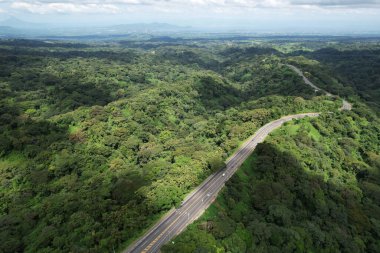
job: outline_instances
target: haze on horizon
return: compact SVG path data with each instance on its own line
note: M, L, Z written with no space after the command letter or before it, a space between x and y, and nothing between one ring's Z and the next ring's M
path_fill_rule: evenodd
M248 0L107 0L103 1L95 0L0 0L0 20L15 17L29 22L44 23L56 26L70 27L93 26L105 26L132 23L147 23L158 22L190 27L206 30L225 31L238 30L292 33L367 33L380 34L380 0Z

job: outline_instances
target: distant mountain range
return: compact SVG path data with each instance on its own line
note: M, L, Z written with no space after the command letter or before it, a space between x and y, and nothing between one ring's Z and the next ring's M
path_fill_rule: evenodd
M45 24L33 23L24 21L14 17L13 17L8 18L8 19L0 21L0 26L7 27L15 28L20 29L31 29L29 28L37 29L48 26Z
M135 24L127 24L112 26L108 27L111 29L121 30L134 31L170 31L187 30L192 28L190 27L185 27L164 23L137 23Z
M116 25L101 27L60 27L47 24L27 22L14 17L11 17L0 22L0 37L19 37L58 36L86 36L91 35L102 36L117 35L135 33L151 33L185 31L191 30L191 27L185 27L164 23L147 23L125 24Z

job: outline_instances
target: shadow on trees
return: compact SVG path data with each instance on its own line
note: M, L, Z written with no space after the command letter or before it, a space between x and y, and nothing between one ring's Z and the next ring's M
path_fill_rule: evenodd
M166 61L170 61L174 65L186 65L190 67L201 68L208 70L212 70L217 71L219 67L220 62L214 59L213 55L210 55L207 51L203 49L198 46L190 45L182 46L170 47L165 48L164 46L158 48L156 53L154 59L159 65L163 59Z
M253 175L254 181L241 182L236 175L228 184L227 197L231 197L234 201L228 203L248 202L253 211L247 216L243 215L229 216L237 222L242 220L253 236L254 244L266 247L269 251L278 250L285 252L290 252L302 246L307 249L324 250L338 250L342 252L377 252L379 235L372 234L378 229L370 222L372 218L380 218L375 209L371 209L371 205L365 205L364 199L369 200L370 196L362 196L353 185L333 180L325 181L322 175L317 175L312 171L322 169L317 164L305 164L312 172L305 172L305 165L301 164L300 160L286 151L281 151L271 144L265 143L259 145L256 151L257 157L250 165ZM252 194L249 200L244 198L247 194ZM267 234L263 237L261 233L267 229ZM291 233L297 233L300 237L293 237ZM228 205L231 210L235 209L234 205ZM371 203L376 203L376 199L372 199ZM357 175L363 174L364 168ZM364 182L358 182L359 187ZM360 177L362 181L367 179ZM230 214L236 214L233 210Z
M18 56L41 57L48 57L57 58L63 60L80 57L83 58L93 58L104 59L114 61L119 61L125 63L131 63L136 60L138 56L135 52L130 51L126 52L118 52L101 50L95 51L76 50L64 51L55 51L41 50L43 51L25 49L23 48L15 47L11 49L3 49L5 48L0 49L0 53L3 57L7 57L9 59L16 61Z
M22 114L19 108L4 101L0 102L1 107L0 112L0 127L2 136L0 150L2 156L8 155L11 151L23 153L27 158L35 158L39 154L46 151L53 143L68 139L68 126L63 126L44 120L35 120L24 114Z
M338 80L346 86L349 86L355 89L358 94L367 102L367 104L378 111L380 107L379 100L380 102L380 74L378 70L380 67L380 50L371 49L354 50L338 50L334 48L325 48L311 52L307 52L301 51L295 52L291 55L299 56L303 56L320 61L322 63L329 68L329 69ZM355 93L351 91L352 92L342 90L339 94L348 95L352 95Z
M4 83L0 84L0 91L6 91L16 97L18 102L33 100L30 104L36 108L23 108L26 109L39 109L43 106L49 106L50 115L61 113L73 110L81 106L104 105L116 99L112 94L118 87L111 84L106 84L98 85L89 81L85 80L87 77L82 74L69 73L61 77L46 72L40 73L36 72L34 65L26 68L20 68L16 73L14 70L15 66L10 67L6 67L0 71L0 75ZM23 59L26 65L28 60ZM28 96L22 95L28 92ZM7 65L11 65L8 61Z
M362 195L357 189L372 180L363 170L357 172L358 183L357 187L345 182L334 179L326 181L322 175L317 175L312 171L320 169L311 164L306 165L287 151L281 151L273 145L268 143L258 144L252 159L247 160L238 174L232 177L212 211L199 221L175 239L175 244L166 245L162 248L162 252L221 252L216 249L224 248L225 252L304 252L308 251L325 252L378 252L380 231L378 225L379 215L377 203L378 199L364 190ZM310 168L310 172L305 171L305 166Z
M229 84L224 80L212 76L206 75L204 76L200 76L196 82L195 87L199 94L201 101L205 108L215 110L224 110L232 106L234 106L242 102L242 94L240 91Z
M88 44L78 43L67 43L55 41L56 42L46 42L39 40L18 39L11 39L7 40L2 40L0 41L0 45L10 46L15 47L33 47L52 48L56 47L65 48L81 48L81 49L85 48L89 48L94 47Z
M226 57L230 59L223 64L227 66L232 64L243 59L244 58L246 59L250 57L265 55L283 55L282 53L277 50L273 48L263 47L249 47L245 48L235 47L231 47L219 53L223 56Z

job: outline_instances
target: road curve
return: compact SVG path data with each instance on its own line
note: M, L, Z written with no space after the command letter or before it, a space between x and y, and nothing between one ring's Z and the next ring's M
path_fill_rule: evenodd
M304 82L310 86L316 90L314 91L320 91L324 92L327 96L332 96L334 95L318 87L309 80L303 73L300 69L295 66L288 64L285 65L289 67L300 76L303 78ZM351 110L352 108L352 104L351 104L347 101L344 98L343 100L343 104L341 108L340 107L341 112L343 110Z
M286 116L271 122L263 126L240 147L226 162L226 167L208 177L204 182L185 198L180 207L169 212L154 226L144 235L137 241L130 246L123 252L128 253L150 253L159 251L160 247L169 241L196 219L208 208L215 199L218 193L223 187L225 183L237 170L241 165L254 150L258 143L261 143L269 133L281 126L285 122L306 117L317 117L320 113L303 113L299 114ZM309 85L317 91L322 91L329 97L334 95L314 85L303 73L300 69L292 65L286 64L290 68L303 78L304 82ZM349 102L343 99L343 105L339 110L351 110L352 106Z
M140 239L123 252L128 253L150 253L159 251L160 247L177 235L188 225L200 216L211 204L215 199L218 193L223 187L225 183L237 170L241 165L254 150L258 143L261 143L269 133L278 128L284 123L296 119L307 117L317 117L320 113L302 113L304 114L289 115L273 121L263 126L240 147L226 162L226 167L212 175L207 179L187 197L179 208L171 211Z

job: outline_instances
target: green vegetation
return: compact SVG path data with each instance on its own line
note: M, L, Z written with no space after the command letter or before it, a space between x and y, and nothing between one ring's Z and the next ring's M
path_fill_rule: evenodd
M359 50L340 50L333 48L324 48L313 52L303 53L293 59L295 63L299 64L303 70L309 72L311 79L317 84L325 89L330 91L335 94L339 94L342 96L360 96L377 114L380 110L380 71L380 49L375 47Z
M223 42L200 42L197 46L183 42L176 45L158 41L135 43L83 44L18 40L0 42L0 200L0 252L110 252L120 250L135 239L210 174L221 167L224 161L240 143L267 122L285 115L303 112L338 112L341 100L316 94L300 77L282 64L289 61L302 66L309 58L283 54L261 43L254 47L243 45L228 46ZM354 221L346 219L346 226L337 225L344 232L349 228L357 246L375 247L379 232L376 202L378 191L378 122L376 116L359 102L354 90L350 98L358 105L353 113L327 115L320 119L299 125L288 125L285 129L289 134L274 137L272 157L288 141L277 138L299 139L306 147L294 154L294 146L288 146L288 153L279 156L300 164L294 173L294 180L311 172L300 173L309 165L317 172L324 171L328 180L341 180L357 194L363 189L360 205L352 199ZM207 229L194 225L181 237L183 250L178 243L165 249L180 252L196 250L185 238L205 247L206 252L216 249L229 249L226 245L236 245L240 252L251 249L253 241L269 245L265 218L259 218L259 209L251 215L252 192L248 191L259 173L255 173L256 163L260 160L262 147L237 175L228 187L249 187L233 191L234 197L227 198L227 189L204 217L214 221L215 235ZM303 223L318 228L310 217L316 217L308 205L298 222L299 238L308 238L304 245L305 249L314 243ZM256 220L263 230L259 237L247 230L247 224ZM288 216L287 225L292 224L294 211L290 205L284 209ZM362 183L356 183L354 178L358 171L363 171ZM345 203L337 202L338 210L352 210ZM277 203L279 209L271 208L274 218L285 207ZM273 239L282 242L286 239L284 230ZM262 208L273 205L261 200ZM229 213L232 203L237 209ZM361 228L353 231L357 221ZM306 157L309 164L300 163Z
M371 125L362 115L361 108L354 112L327 114L315 119L306 119L290 123L278 130L264 143L259 145L254 153L243 165L228 183L217 200L196 223L191 225L185 232L173 240L175 244L169 244L163 248L163 252L345 252L379 252L380 246L379 214L380 174L380 157L378 153L380 146L378 134L380 130L379 120L373 121Z

